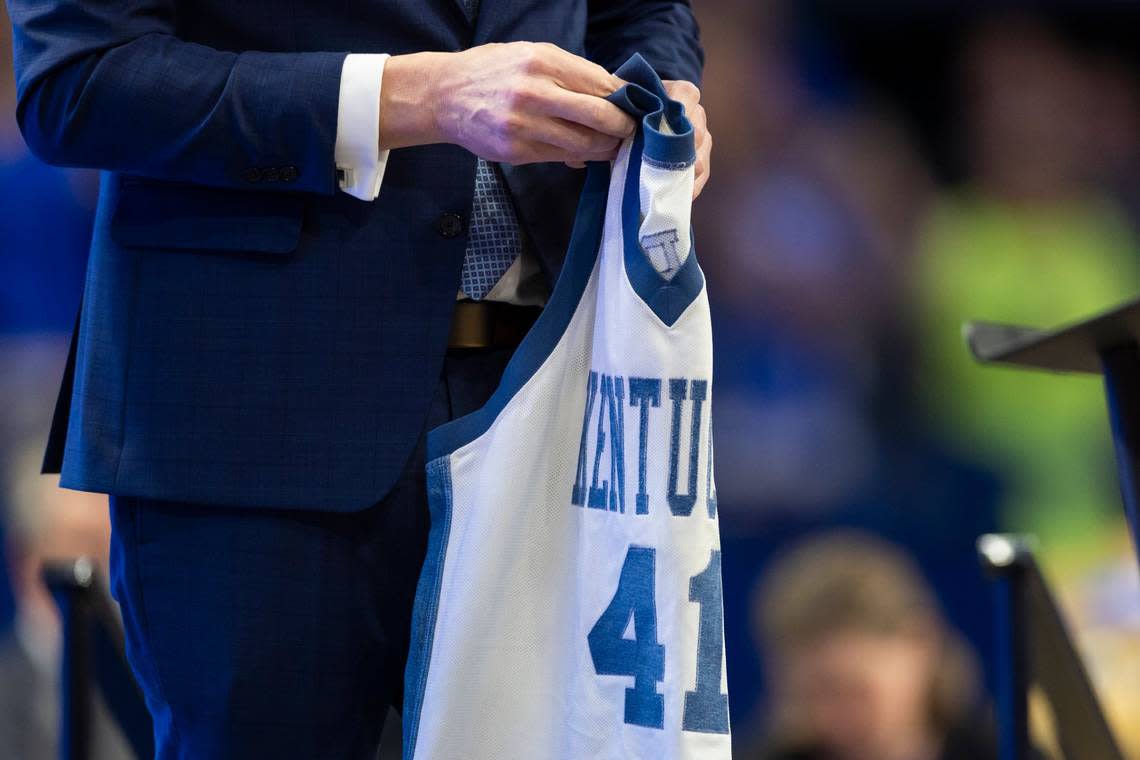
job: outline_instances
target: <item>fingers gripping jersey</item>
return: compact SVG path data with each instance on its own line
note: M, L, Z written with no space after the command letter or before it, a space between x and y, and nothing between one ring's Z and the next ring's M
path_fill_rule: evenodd
M729 758L728 690L724 669L721 567L710 426L712 365L711 330L704 280L692 250L689 221L695 159L692 127L646 62L637 55L616 73L630 83L610 98L640 122L613 164L591 163L564 269L547 307L510 362L499 388L484 409L431 431L428 472L432 522L427 560L418 586L406 686L404 753L406 760L556 760Z

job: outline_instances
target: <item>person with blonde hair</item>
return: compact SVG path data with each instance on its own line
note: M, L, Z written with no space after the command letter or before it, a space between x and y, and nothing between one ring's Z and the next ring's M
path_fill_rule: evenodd
M840 532L809 539L778 559L759 584L752 603L754 631L767 665L770 680L768 720L763 745L748 757L781 760L985 760L996 755L988 720L975 720L979 693L974 658L965 642L943 620L936 599L916 566L901 550L880 539L855 532Z

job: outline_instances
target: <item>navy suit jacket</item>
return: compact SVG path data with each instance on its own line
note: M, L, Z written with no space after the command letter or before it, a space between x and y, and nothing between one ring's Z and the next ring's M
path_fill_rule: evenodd
M449 213L467 219L473 198L474 155L452 144L393 150L377 201L363 202L338 191L333 157L341 65L347 52L454 51L489 42L547 41L613 69L638 51L666 78L699 81L703 57L688 0L482 0L477 21L469 24L459 0L118 0L8 0L14 28L19 124L32 151L48 163L104 169L83 304L45 467L61 465L63 486L133 496L253 507L355 510L379 501L405 466L423 429L445 350L467 236L440 222ZM558 273L584 173L560 165L503 166L523 226L552 282Z

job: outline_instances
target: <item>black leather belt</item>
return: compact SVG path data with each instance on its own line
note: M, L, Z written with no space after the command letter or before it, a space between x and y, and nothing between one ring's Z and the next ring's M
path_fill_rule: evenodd
M489 301L456 301L448 347L458 349L505 347L513 347L518 345L534 323L543 308L536 306L525 306Z

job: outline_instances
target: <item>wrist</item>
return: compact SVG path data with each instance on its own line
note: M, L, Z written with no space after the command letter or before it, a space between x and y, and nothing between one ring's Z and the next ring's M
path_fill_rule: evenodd
M385 64L381 86L379 110L379 146L381 150L444 142L443 135L438 126L437 110L438 100L436 95L440 69L449 53L425 52L390 57Z

